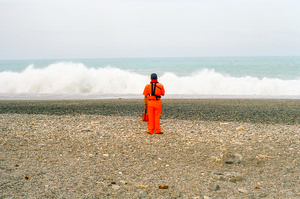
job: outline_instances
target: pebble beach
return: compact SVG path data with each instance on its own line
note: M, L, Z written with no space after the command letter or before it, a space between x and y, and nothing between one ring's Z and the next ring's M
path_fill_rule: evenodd
M0 198L186 198L190 199L239 198L300 198L300 100L286 99L162 99L163 109L161 119L162 135L147 135L147 124L141 121L144 107L143 100L137 99L108 99L106 100L72 100L30 101L4 100L0 102Z

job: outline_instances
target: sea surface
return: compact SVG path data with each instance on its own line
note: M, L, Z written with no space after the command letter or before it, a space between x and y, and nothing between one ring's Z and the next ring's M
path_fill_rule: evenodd
M150 74L154 72L158 74L158 81L165 86L166 94L165 98L251 98L300 99L300 57L202 57L198 58L133 58L77 59L39 60L0 60L0 99L92 99L121 98L143 98L142 94L144 87L150 80Z

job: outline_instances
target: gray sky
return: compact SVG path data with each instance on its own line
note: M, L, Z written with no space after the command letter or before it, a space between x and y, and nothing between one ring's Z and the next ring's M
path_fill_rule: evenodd
M215 56L300 56L300 0L294 0L149 0L0 0L0 59L90 58L141 57L192 57Z

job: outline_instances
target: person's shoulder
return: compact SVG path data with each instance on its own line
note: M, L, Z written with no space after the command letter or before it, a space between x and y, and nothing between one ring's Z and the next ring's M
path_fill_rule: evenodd
M145 90L146 89L150 87L151 89L151 84L146 84L145 86Z
M160 83L158 83L157 86L159 89L163 89L164 91L164 86Z

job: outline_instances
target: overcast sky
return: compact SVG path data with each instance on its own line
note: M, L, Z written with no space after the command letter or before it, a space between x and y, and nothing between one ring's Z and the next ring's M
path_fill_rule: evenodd
M0 59L36 59L59 58L106 58L129 57L193 57L216 56L300 56L300 0L294 0L163 0L0 0Z

